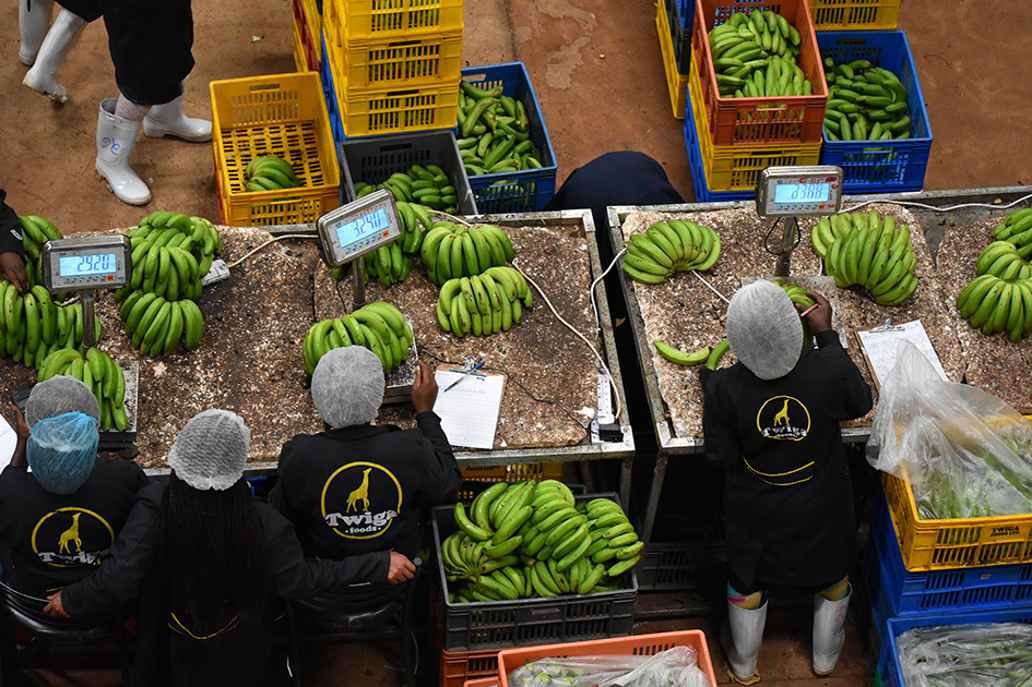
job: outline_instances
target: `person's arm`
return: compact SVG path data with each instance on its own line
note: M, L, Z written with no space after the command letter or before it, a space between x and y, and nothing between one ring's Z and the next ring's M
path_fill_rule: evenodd
M30 434L30 430L20 409L16 406L12 404L13 412L15 419L15 428L17 435L17 442L9 463L10 468L24 469L27 464L27 442Z
M870 387L853 361L842 346L837 333L832 329L816 334L815 338L823 360L823 364L827 366L829 379L824 386L828 393L825 398L825 407L829 415L839 422L863 417L873 408L873 395Z
M6 192L0 189L0 275L16 286L23 293L28 287L27 277L24 264L25 254L19 234L21 226L17 213L5 203Z
M287 477L287 470L293 450L295 440L291 439L282 447L278 462L276 483L269 494L268 501L276 510L296 525L298 521L293 510L290 506L287 496L287 488L285 484Z
M733 468L741 457L741 448L735 428L735 414L725 401L721 388L721 378L726 372L707 372L701 376L704 391L703 412L703 428L705 452L713 462L719 463L727 469Z
M448 502L461 485L461 475L451 446L441 426L441 419L432 411L438 394L438 389L433 372L426 363L422 362L417 372L411 393L418 428L430 446L423 461L427 477L426 482L420 490L427 495L427 505L433 506Z

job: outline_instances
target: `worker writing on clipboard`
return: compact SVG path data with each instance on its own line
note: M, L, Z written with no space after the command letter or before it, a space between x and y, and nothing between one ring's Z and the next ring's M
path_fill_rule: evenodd
M779 286L761 279L738 290L729 303L726 322L727 338L737 361L732 367L704 373L704 436L707 453L725 466L725 519L730 577L727 590L730 633L723 636L734 682L747 685L759 682L756 666L767 614L766 590L773 587L803 588L814 592L813 670L823 676L833 672L844 643L844 626L851 590L847 576L852 562L856 528L850 477L839 423L866 415L872 407L872 392L831 328L832 309L826 297L814 295L817 305L804 315L818 348L803 351L803 322L793 303Z

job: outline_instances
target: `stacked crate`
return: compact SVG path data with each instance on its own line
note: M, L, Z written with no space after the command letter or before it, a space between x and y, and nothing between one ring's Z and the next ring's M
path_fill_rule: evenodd
M314 0L292 0L292 17L293 51L295 66L298 72L319 71L321 60L321 19L319 11Z

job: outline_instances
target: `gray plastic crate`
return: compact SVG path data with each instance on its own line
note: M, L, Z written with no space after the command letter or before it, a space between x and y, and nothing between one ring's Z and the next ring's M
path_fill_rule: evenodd
M456 530L452 506L434 508L432 522L437 573L444 607L442 646L448 650L466 650L568 642L628 635L632 633L634 609L638 590L637 578L633 571L625 577L630 587L616 591L538 599L453 604L448 598L446 577L441 556L441 542ZM576 496L578 502L601 498L620 501L615 493Z
M380 183L396 172L405 172L414 164L435 164L444 169L455 188L459 215L473 215L478 214L474 196L458 150L454 134L450 129L426 132L344 140L340 147L344 181L342 202L349 202L355 199L355 182L359 181L374 184Z

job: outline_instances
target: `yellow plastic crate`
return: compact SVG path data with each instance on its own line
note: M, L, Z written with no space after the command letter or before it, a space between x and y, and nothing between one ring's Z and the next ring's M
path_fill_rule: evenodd
M316 71L214 81L209 84L213 126L212 144L218 190L224 223L233 226L259 226L277 224L313 223L324 213L339 206L340 171L319 75ZM260 155L278 155L289 162L304 186L295 189L255 192L245 191L244 169L251 160Z
M986 566L1032 563L1032 514L956 519L923 519L919 516L915 498L908 482L889 474L883 474L883 483L895 532L906 570L916 572Z
M321 15L316 0L301 0L302 6L310 35L315 42L318 42L321 35L322 23Z
M769 166L817 165L820 157L821 142L802 144L770 144L717 146L713 144L703 106L701 81L696 61L692 59L688 81L688 88L693 106L693 114L709 190L716 192L737 191L755 191L762 171Z
M307 62L305 47L302 40L299 27L295 17L292 21L293 51L294 63L298 72L306 72L311 70Z
M688 78L679 72L673 45L667 14L665 10L665 0L660 0L657 4L657 10L656 25L672 110L674 118L683 120L685 118L686 92Z
M902 0L810 0L810 5L816 30L885 30L897 28Z
M433 33L461 32L464 26L464 0L323 0L323 26L344 41L410 38Z
M327 42L328 57L336 64L336 71L343 79L343 83L337 80L338 87L348 89L404 89L455 83L461 76L463 39L462 31L423 37L414 37L397 40L357 41Z

